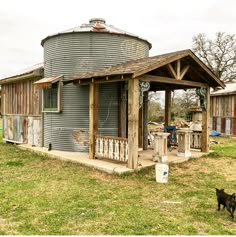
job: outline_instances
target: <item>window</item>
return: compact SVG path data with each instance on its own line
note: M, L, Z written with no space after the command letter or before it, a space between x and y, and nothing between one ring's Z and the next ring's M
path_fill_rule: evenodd
M61 103L60 102L61 93L60 82L56 82L58 83L53 83L51 84L51 88L44 88L43 91L43 112L60 112L61 109L60 106Z

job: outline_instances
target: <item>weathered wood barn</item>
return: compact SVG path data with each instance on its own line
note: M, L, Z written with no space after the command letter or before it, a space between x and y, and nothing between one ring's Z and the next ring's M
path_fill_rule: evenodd
M43 77L43 64L38 64L34 66L25 70L3 79L0 82L2 89L2 102L1 111L3 122L3 141L18 143L26 143L37 146L42 146L42 121L41 92L34 87L33 83Z
M211 107L210 114L210 121L211 129L219 132L223 134L232 135L236 135L236 82L228 82L230 83L225 83L225 89L219 88L218 88L214 91L211 92L210 98L211 104L210 109Z
M170 125L170 112L171 90L197 88L203 110L202 151L207 152L209 143L210 99L210 88L224 87L223 83L199 60L191 50L185 50L151 57L147 56L152 45L146 40L106 24L104 19L97 18L90 20L89 24L84 24L78 27L53 35L49 36L41 41L44 48L44 73L42 77L42 66L24 74L14 76L0 81L3 91L3 140L35 145L57 150L88 152L91 159L98 158L107 158L113 160L127 162L129 168L135 169L138 165L138 149L147 149L147 127L148 91L165 90L165 124Z

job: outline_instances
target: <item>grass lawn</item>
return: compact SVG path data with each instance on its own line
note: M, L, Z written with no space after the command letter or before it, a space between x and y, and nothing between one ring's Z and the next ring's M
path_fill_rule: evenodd
M154 169L150 168L134 174L120 176L110 175L72 163L51 159L26 151L21 151L14 145L0 143L0 235L140 235L231 235L236 234L236 221L232 222L227 211L217 211L215 188L224 188L227 193L236 192L236 139L225 139L222 143L211 148L214 149L213 157L208 156L180 164L170 165L169 182L165 184L156 183Z

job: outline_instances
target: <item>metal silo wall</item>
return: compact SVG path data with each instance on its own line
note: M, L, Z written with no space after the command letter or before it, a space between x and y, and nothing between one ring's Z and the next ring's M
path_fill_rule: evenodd
M149 46L145 41L132 37L124 35L119 35L107 33L87 33L74 33L57 35L47 39L44 44L45 77L56 76L61 74L64 75L64 80L70 79L74 76L84 72L92 71L118 64L135 59L147 57L149 52ZM44 118L44 147L48 147L49 142L52 144L52 149L70 151L88 151L89 110L89 86L76 86L72 84L63 86L62 95L62 113L45 113ZM113 136L117 136L118 128L118 83L110 83L99 85L99 134Z

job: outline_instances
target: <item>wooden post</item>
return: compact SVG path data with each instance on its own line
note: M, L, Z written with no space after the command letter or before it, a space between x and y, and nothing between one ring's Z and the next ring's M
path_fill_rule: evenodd
M203 111L202 114L202 148L202 152L209 152L209 135L210 117L210 89L208 86L206 93L206 111Z
M170 125L171 121L171 92L168 88L165 92L165 126L166 126Z
M95 136L97 135L98 127L98 84L94 84L93 81L91 84L90 82L89 95L89 119L90 117L89 124L89 157L90 159L94 159L95 153L95 149L96 145L95 140Z
M139 143L139 148L143 148L143 104L142 106L139 110L139 130L138 135L139 139L137 140L139 140L138 145Z
M148 91L146 91L145 93L144 91L143 106L143 150L147 150L148 146Z
M138 128L139 112L139 80L135 79L130 79L128 82L128 168L135 169L138 167L138 132L139 126Z

